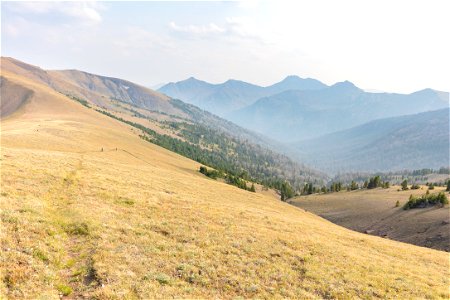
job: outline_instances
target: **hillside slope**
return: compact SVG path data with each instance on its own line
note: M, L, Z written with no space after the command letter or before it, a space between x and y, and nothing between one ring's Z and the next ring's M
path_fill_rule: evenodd
M171 99L159 93L124 80L92 74L77 70L59 71L47 71L35 66L24 63L14 59L2 57L2 70L23 76L46 85L51 88L85 105L101 111L110 116L134 124L136 129L140 131L142 136L166 148L228 173L241 174L246 173L254 180L273 186L286 179L293 185L299 187L306 181L322 182L326 180L326 176L290 159L286 156L279 154L280 148L272 141L194 106L175 99Z
M449 258L447 253L360 234L332 224L318 217L264 195L252 193L207 178L197 172L199 164L139 139L134 129L85 107L41 84L18 75L1 72L8 81L33 91L33 95L16 112L1 121L1 248L1 297L13 299L35 298L58 299L64 295L74 298L230 298L239 296L261 298L449 298ZM18 101L11 97L8 102Z
M292 148L296 150L299 158L315 167L329 172L350 171L387 171L394 170L431 168L438 169L449 165L449 123L449 108L406 116L378 120L346 130L329 134L319 138L292 144Z
M428 89L409 94L375 93L367 93L349 82L345 81L324 89L307 91L295 90L287 91L260 99L251 105L227 115L228 119L248 129L253 130L274 139L286 142L291 142L309 139L360 125L376 119L419 113L449 107L449 94Z
M395 186L388 189L358 190L354 191L295 197L290 203L314 213L337 224L353 230L413 244L441 250L450 251L450 226L449 221L450 209L448 205L442 208L434 207L406 210L401 207L407 202L410 195L419 196L425 194L427 187L422 189L403 191L398 191L399 186ZM436 193L446 189L437 187L432 193ZM398 200L400 207L395 207Z

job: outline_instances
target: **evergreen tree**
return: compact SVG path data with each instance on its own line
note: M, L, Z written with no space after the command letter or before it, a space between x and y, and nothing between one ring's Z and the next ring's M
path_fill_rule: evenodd
M250 189L251 192L256 192L256 190L253 182Z
M380 187L381 183L381 179L380 176L376 176L374 177L369 179L369 182L367 186L368 189L372 189L375 188Z
M308 186L308 193L309 195L313 193L313 186L311 182Z
M199 172L206 175L207 173L207 168L203 166L200 166Z
M408 184L406 178L401 184L402 190L408 190Z
M283 182L280 189L281 199L282 201L286 201L288 199L293 197L294 196L294 192L292 188L289 183L285 181L286 182Z

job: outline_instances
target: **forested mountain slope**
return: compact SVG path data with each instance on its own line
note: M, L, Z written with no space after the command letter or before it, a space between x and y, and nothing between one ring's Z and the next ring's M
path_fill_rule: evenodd
M293 144L292 148L296 149L298 157L316 167L330 172L349 171L386 171L407 169L412 170L431 168L438 169L449 165L449 153L450 149L449 134L449 108L434 111L411 115L377 120L346 130L326 135L316 139L308 140Z

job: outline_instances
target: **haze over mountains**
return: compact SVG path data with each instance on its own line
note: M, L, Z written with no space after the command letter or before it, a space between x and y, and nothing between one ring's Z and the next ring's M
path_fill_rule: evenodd
M207 110L220 116L224 116L233 111L250 105L260 98L278 93L284 91L293 89L308 90L313 90L325 88L326 85L317 80L308 78L304 79L297 76L288 76L283 80L270 86L264 87L241 81L231 79L221 84L213 84L190 77L186 80L174 83L168 83L157 90L169 96L195 105L203 109Z
M357 87L352 83L347 81L328 86L314 79L303 79L297 76L289 76L282 81L267 87L261 87L240 81L230 80L222 84L215 85L192 78L181 82L168 84L159 89L159 91L175 98L197 105L201 108L223 116L237 124L283 142L290 142L308 139L341 130L350 128L376 119L418 113L448 107L448 92L443 92L427 89L408 94L386 93L369 93Z
M295 76L288 76L285 80L267 87L261 87L239 81L228 81L222 84L215 85L191 78L177 83L170 83L158 90L181 100L195 103L204 109L220 113L227 119L243 127L262 134L285 145L285 151L306 163L328 172L347 171L372 171L427 168L432 167L438 168L448 164L448 121L449 93L428 89L421 90L410 94L404 94L380 92L374 93L364 91L348 81L338 83L328 86L314 79L305 79ZM415 114L443 109L439 112L421 115ZM408 158L401 160L405 153L409 153Z
M338 172L359 171L386 171L408 169L418 169L431 168L438 169L449 164L449 108L412 115L380 119L349 129L337 132L313 139L294 143L292 146L299 158L322 170L334 173Z
M369 93L365 92L349 82L342 82L321 90L311 91L291 90L258 100L250 106L228 115L229 119L240 125L248 124L246 127L276 139L287 142L306 139L316 137L336 131L350 128L376 119L418 113L448 107L448 93L440 92L428 89L409 94L377 93Z

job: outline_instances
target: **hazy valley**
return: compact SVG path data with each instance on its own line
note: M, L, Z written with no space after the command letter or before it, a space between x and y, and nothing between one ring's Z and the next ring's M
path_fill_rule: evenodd
M448 3L444 1L250 1L1 1L0 118L0 300L245 299L450 299L450 89L447 76L450 62Z
M302 160L326 164L329 158L338 165L352 166L348 161L326 157L322 140L303 141L288 149L273 139L241 127L196 107L127 81L78 71L49 71L9 58L2 58L1 96L2 174L1 212L2 228L2 296L13 299L42 297L49 298L169 298L230 298L240 296L247 298L408 298L413 297L448 298L448 253L378 237L371 234L447 251L448 233L448 206L404 211L395 205L396 201L406 202L410 191L397 191L398 187L336 192L331 190L332 176L307 166ZM440 133L449 111L445 109L420 114L377 121L325 137L328 146L338 156L350 151L361 156L356 161L378 158L368 151L375 140L381 147L377 151L396 160L411 161L410 165L397 164L398 168L415 167L419 162L437 168L446 164L438 154L445 149L445 137ZM386 147L394 147L392 151L403 151L402 145L417 147L413 134L423 135L431 131L436 138L429 137L435 152L412 152L411 156L396 157L385 151ZM442 184L448 179L448 172L442 175L427 174L426 180ZM223 173L218 177L205 175L198 172L201 165ZM303 192L305 183L314 186L314 195L292 197ZM312 155L310 160L288 152L296 147ZM358 233L333 224L307 211L313 212L345 227L370 234ZM280 195L293 204L309 210L299 209L280 200ZM357 177L341 177L344 186ZM371 163L384 171L390 167ZM419 189L411 193L419 195L426 192ZM402 140L397 150L393 141ZM422 224L408 231L412 223ZM339 149L342 140L348 149ZM430 106L440 105L440 97ZM446 189L438 186L433 193Z

